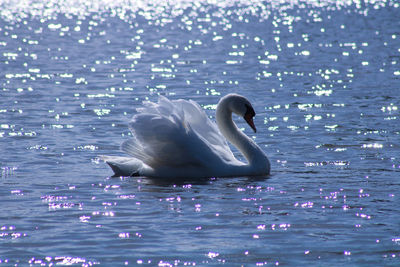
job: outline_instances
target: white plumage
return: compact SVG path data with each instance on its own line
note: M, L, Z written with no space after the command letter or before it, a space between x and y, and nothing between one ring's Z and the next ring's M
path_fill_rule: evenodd
M232 119L232 111L250 120L249 124L253 127L252 118L255 114L251 105L244 97L234 94L230 94L221 99L217 107L217 118L218 126L208 118L204 111L196 102L189 100L170 100L160 95L158 103L144 102L144 107L138 108L137 113L128 125L134 137L122 143L121 150L131 157L124 157L102 156L118 176L131 176L136 175L154 177L188 178L205 177L216 177L254 175L265 175L269 173L269 162L266 156L253 141L238 130ZM242 151L250 164L242 163L235 158L221 132L236 146ZM219 122L218 117L224 121Z

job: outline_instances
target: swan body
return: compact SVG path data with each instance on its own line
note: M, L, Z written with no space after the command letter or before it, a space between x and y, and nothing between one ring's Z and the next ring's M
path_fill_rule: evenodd
M232 118L232 112L243 117L253 130L256 131L253 121L255 113L250 103L245 97L235 94L229 94L220 99L216 111L216 124L209 119L202 108L196 102L189 100L169 100L165 97L160 96L158 103L144 102L144 107L136 109L138 113L133 118L128 125L134 137L122 143L121 149L131 157L101 156L112 169L116 176L143 176L161 178L198 178L244 176L257 176L268 175L270 171L270 164L268 158L257 144L238 129ZM236 159L225 140L230 142L241 151L247 160L247 164Z

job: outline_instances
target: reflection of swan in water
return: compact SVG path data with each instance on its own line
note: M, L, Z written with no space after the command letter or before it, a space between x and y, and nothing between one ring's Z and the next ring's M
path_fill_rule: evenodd
M270 171L270 164L268 158L256 143L240 131L232 119L232 112L244 118L251 128L256 131L253 121L255 113L251 104L245 97L235 94L229 94L222 98L217 105L216 114L217 125L210 120L200 106L195 101L177 100L171 101L161 95L158 103L145 102L143 108L137 108L138 114L134 116L129 126L133 134L133 138L124 142L121 146L122 151L126 152L131 157L122 157L106 156L102 157L113 170L117 176L138 176L180 178L227 177L238 176L257 176L268 175ZM236 159L227 144L225 138L240 150L248 161L247 165Z

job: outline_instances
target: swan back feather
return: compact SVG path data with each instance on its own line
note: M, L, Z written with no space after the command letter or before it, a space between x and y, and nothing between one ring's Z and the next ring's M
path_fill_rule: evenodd
M149 102L145 102L144 107L136 109L138 113L133 118L128 125L134 137L124 142L121 146L121 150L125 152L131 156L140 160L145 164L154 169L159 169L164 166L174 167L185 166L195 166L198 168L207 168L210 164L210 159L217 163L222 160L228 162L237 161L234 157L230 149L225 140L220 133L216 125L210 121L202 108L195 101L177 100L171 101L164 97L160 96L158 103Z

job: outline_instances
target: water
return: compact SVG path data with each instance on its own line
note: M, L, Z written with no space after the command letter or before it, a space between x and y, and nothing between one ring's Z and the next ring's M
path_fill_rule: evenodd
M400 7L397 1L233 1L111 1L92 2L67 1L0 1L0 200L0 264L5 265L50 265L57 264L94 265L216 265L224 263L229 266L298 265L399 265L400 251L399 158L400 136ZM192 99L201 104L213 120L217 99L231 91L246 95L255 106L257 135L239 119L238 125L257 142L269 156L272 166L271 176L265 179L235 178L198 181L156 181L145 178L110 178L112 171L96 157L101 154L122 155L118 150L121 142L129 137L128 121L144 100L156 101L159 94L175 99ZM235 149L236 157L243 158Z

